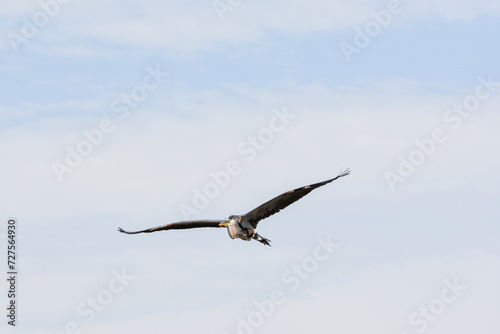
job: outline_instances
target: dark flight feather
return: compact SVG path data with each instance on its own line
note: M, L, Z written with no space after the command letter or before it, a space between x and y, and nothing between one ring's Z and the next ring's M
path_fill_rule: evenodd
M292 204L308 194L313 190L349 174L351 170L347 169L334 178L321 182L309 185L292 190L291 190L280 195L261 205L243 216L243 220L247 220L255 229L260 221L276 213Z
M203 228L207 227L213 228L217 228L222 227L218 225L224 220L194 220L192 221L187 221L177 222L144 230L131 232L126 231L119 227L117 231L128 234L149 233L165 230L180 229Z

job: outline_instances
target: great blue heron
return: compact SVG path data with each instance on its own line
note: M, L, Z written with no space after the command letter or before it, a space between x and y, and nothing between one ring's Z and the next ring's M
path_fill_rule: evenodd
M270 240L259 235L255 230L260 220L262 220L276 213L302 198L313 190L329 183L343 176L349 175L350 170L346 169L334 178L321 182L309 185L286 192L278 196L263 204L244 215L232 215L225 219L221 220L197 220L177 222L144 230L132 232L126 231L118 227L118 231L129 234L148 233L164 230L200 228L203 227L214 227L212 228L226 227L229 235L233 239L238 238L247 241L254 239L265 245L270 245Z

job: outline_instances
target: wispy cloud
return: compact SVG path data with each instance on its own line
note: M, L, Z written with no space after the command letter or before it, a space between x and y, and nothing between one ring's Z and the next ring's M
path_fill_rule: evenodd
M7 19L4 29L28 40L21 43L20 48L28 47L39 52L81 56L112 54L112 47L165 48L176 52L181 55L188 51L209 50L222 43L245 43L258 44L265 40L267 32L274 31L284 34L310 33L343 31L364 23L370 19L370 13L377 9L377 4L372 1L351 2L322 0L312 3L300 0L290 1L267 1L245 2L226 15L227 19L221 21L211 2L191 1L162 3L155 1L140 4L129 1L108 0L104 1L69 2L58 7L57 16L49 17L50 22L37 28L37 33L32 36L23 36L23 29L37 12L44 12L43 7L35 4L19 6L7 1L4 5L4 15ZM417 1L407 3L405 7L405 20L398 23L409 22L433 15L455 20L470 20L482 15L500 15L500 6L494 1L485 0L481 1L464 0L459 2L451 1ZM5 38L1 46L5 49L9 48L9 42ZM99 51L93 47L96 43L101 46ZM102 10L106 8L113 8L113 10ZM380 9L386 7L382 3ZM59 43L65 41L64 46Z
M0 109L0 165L2 210L19 220L21 331L31 334L70 331L75 320L83 332L232 333L238 329L238 318L260 317L256 312L276 289L287 293L285 302L274 298L276 306L266 320L250 319L260 333L305 333L313 322L320 332L419 333L411 318L423 308L444 312L426 324L427 332L460 333L470 329L487 334L496 324L498 268L498 189L499 95L495 93L475 107L478 76L497 78L499 47L490 38L500 11L496 1L407 1L403 11L349 64L337 46L374 18L373 13L388 8L390 1L219 1L232 5L221 20L212 1L84 1L40 0L19 2L8 0L0 3L2 98ZM116 232L117 226L140 229L182 220L179 203L192 203L194 190L221 186L196 218L221 218L245 212L283 192L335 176L343 168L352 168L350 177L322 189L259 224L259 232L273 240L273 248L229 238L223 229L198 229L129 236ZM387 186L383 172L397 168L398 156L415 154L416 144L443 124L455 126L433 152L394 193ZM53 161L65 161L66 147L85 149L92 140L92 152L60 183L52 168ZM316 252L318 238L332 235L341 245L331 260L322 262L323 254ZM123 268L135 278L122 293L114 294L113 270ZM468 287L452 304L441 298L445 282L456 282ZM99 299L98 308L107 303L89 324L74 311ZM145 75L158 64L169 76L158 86ZM224 172L231 161L242 161L240 173L227 182ZM26 38L16 55L7 36L11 32ZM97 130L105 119L113 119L113 134L101 137ZM284 110L295 117L284 127L272 110ZM470 115L452 110L455 103L468 104ZM32 23L38 30L27 38L21 33ZM43 10L58 3L57 16ZM294 292L283 275L301 286ZM248 152L242 156L240 147L258 150ZM0 240L5 222L0 220Z

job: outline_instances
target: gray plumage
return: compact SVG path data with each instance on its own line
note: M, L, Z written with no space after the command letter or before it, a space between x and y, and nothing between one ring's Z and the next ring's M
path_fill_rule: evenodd
M126 231L118 227L118 231L128 234L148 233L165 230L178 229L186 229L208 227L218 228L221 227L226 227L230 237L233 239L237 238L248 241L254 239L266 245L270 245L270 240L259 235L255 230L260 221L280 211L308 194L313 190L329 183L349 174L351 170L347 169L334 178L288 191L268 201L249 212L243 215L230 215L227 219L219 220L195 220L178 222L139 231L131 232Z

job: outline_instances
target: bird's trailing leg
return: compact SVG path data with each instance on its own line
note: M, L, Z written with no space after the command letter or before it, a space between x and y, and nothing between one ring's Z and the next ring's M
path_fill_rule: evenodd
M271 246L270 243L271 240L268 239L261 236L257 233L255 232L253 236L253 240L254 239L260 242L265 245Z

